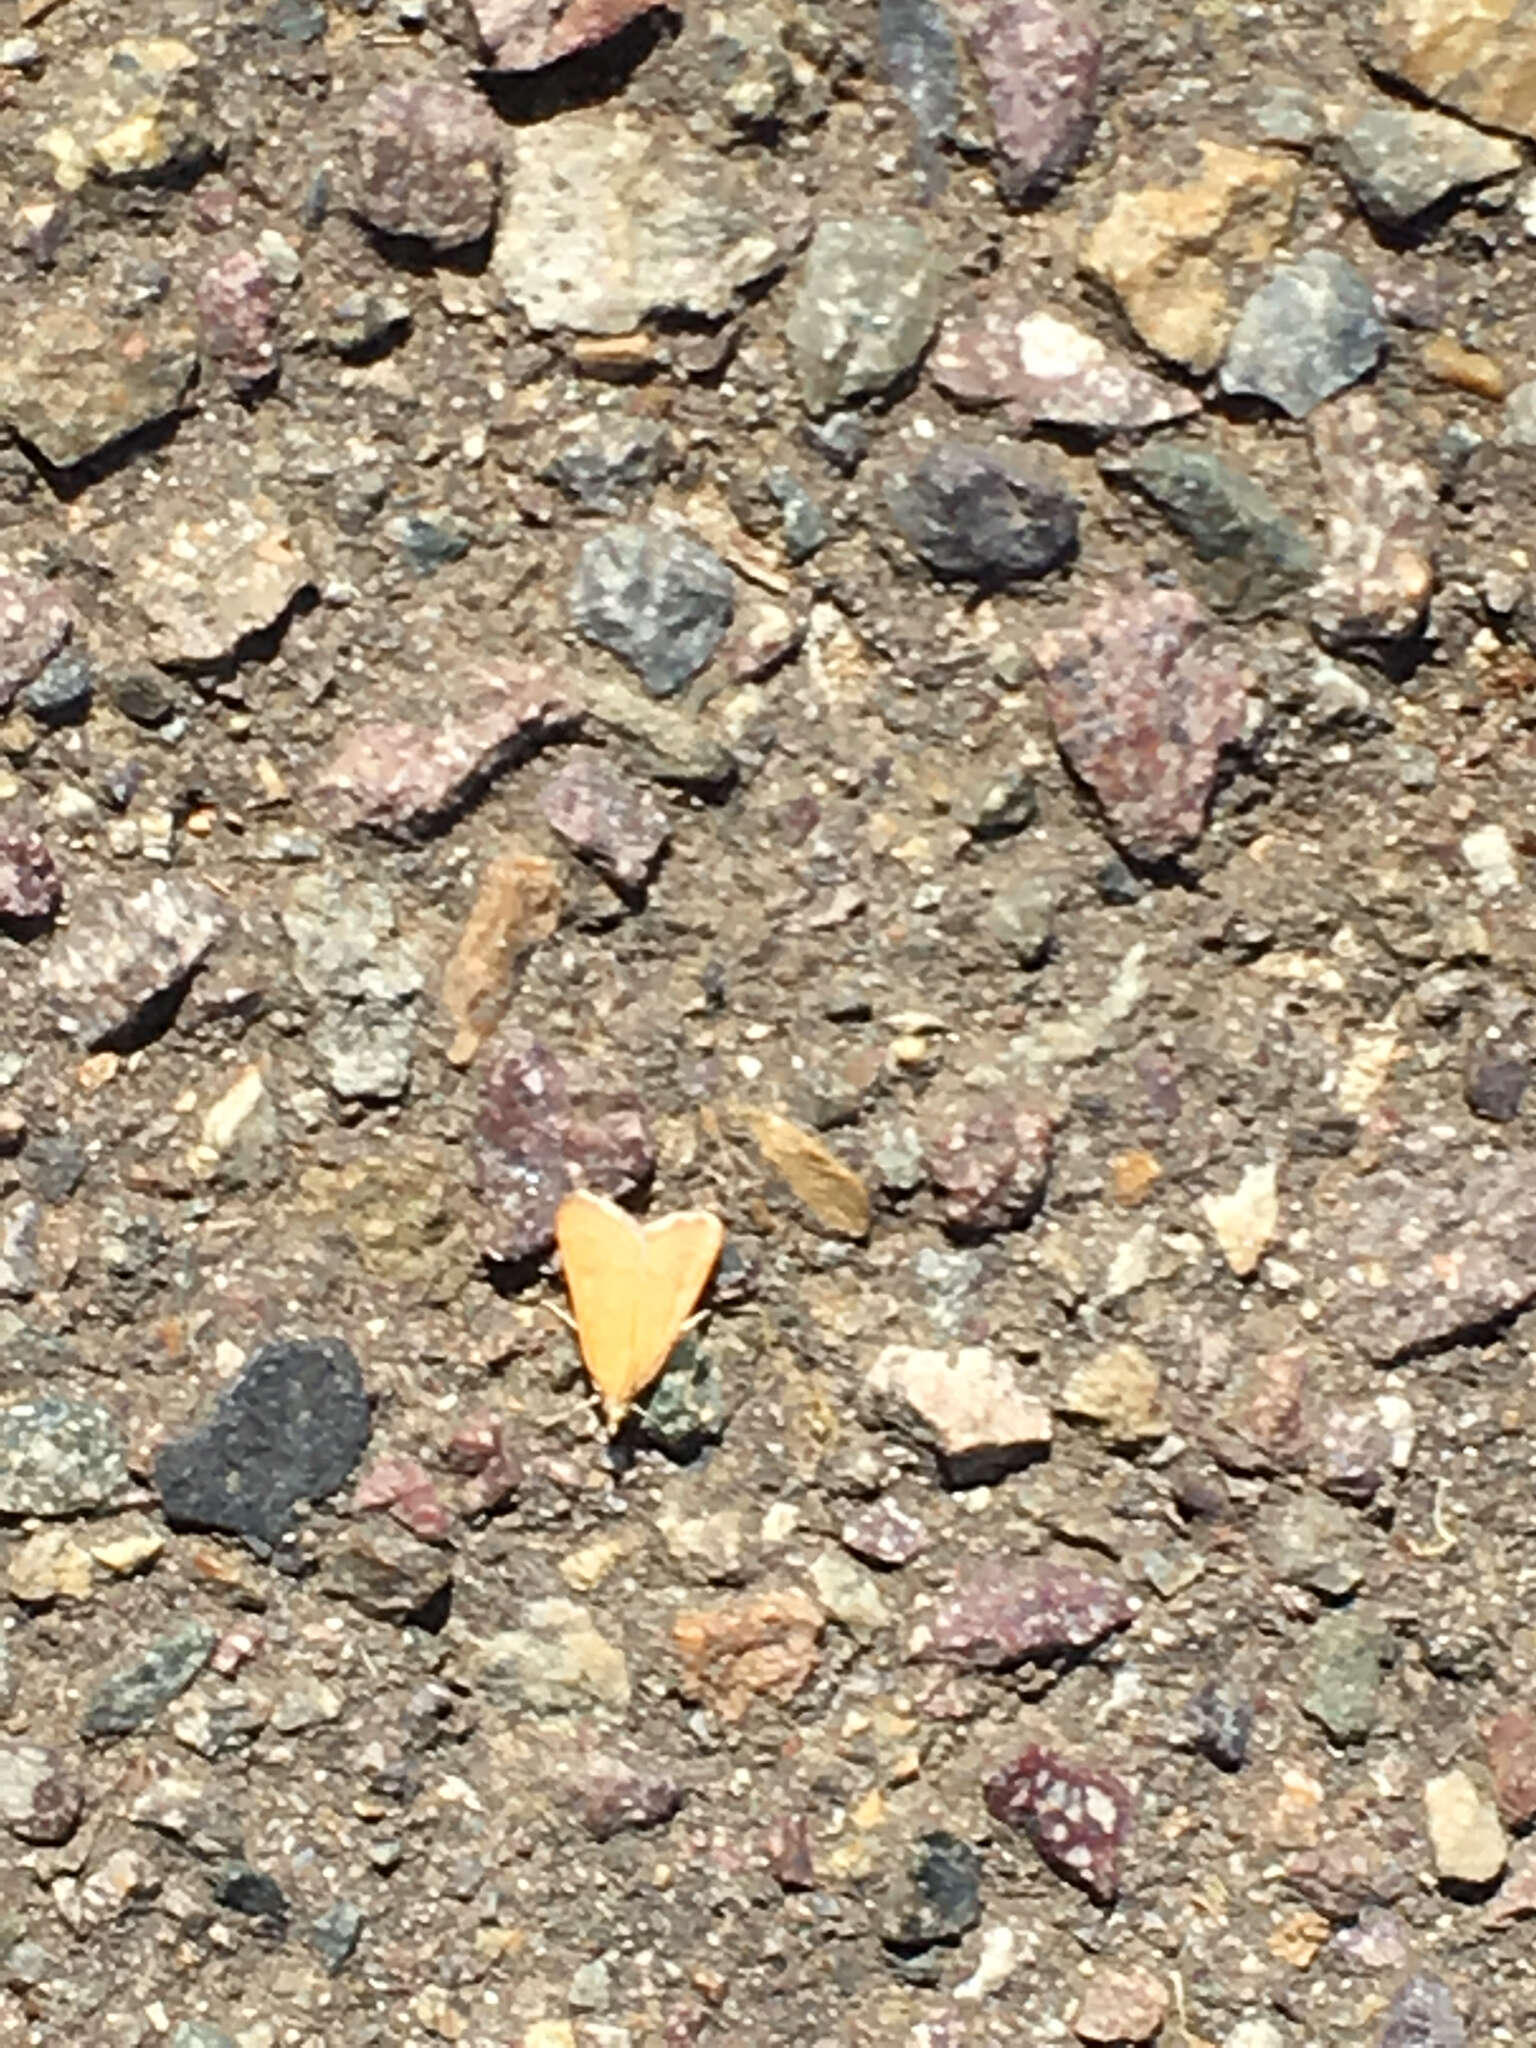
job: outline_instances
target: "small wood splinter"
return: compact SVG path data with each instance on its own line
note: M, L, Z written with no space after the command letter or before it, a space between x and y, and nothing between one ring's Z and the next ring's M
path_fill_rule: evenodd
M556 1234L584 1364L600 1396L610 1433L618 1430L635 1399L657 1378L695 1309L717 1262L726 1233L720 1218L704 1210L685 1211L642 1224L607 1198L580 1189L563 1200L556 1217Z

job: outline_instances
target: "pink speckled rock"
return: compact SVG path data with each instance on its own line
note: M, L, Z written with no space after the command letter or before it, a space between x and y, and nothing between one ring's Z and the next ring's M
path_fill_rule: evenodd
M657 0L471 0L476 23L491 65L497 70L517 72L533 71L608 40L631 22L656 9Z
M1057 743L1070 766L1095 794L1116 844L1136 859L1159 863L1186 851L1200 839L1223 752L1241 737L1250 677L1212 634L1210 618L1192 594L1132 581L1086 613L1080 628L1042 634L1036 648Z
M22 688L34 679L67 642L71 629L70 613L50 585L27 575L0 570L0 712L4 711Z
M670 835L669 812L650 792L631 782L596 748L575 748L539 794L539 808L560 838L624 894L642 891Z
M0 929L38 927L53 921L62 903L62 883L46 844L37 833L18 827L4 827L0 829Z
M919 1118L927 1173L940 1194L943 1217L950 1230L968 1235L992 1233L1029 1219L1044 1198L1051 1162L1052 1122L1042 1108L994 1095L940 1093L925 1100Z
M467 87L434 79L379 87L364 105L357 123L358 178L357 211L369 225L387 234L419 238L438 248L453 248L479 241L489 233L495 218L502 162L499 128L484 98Z
M996 132L998 189L1010 204L1034 204L1048 196L1081 164L1094 134L1103 33L1088 9L1058 0L963 0L957 11L986 86Z
M963 1572L939 1605L928 1628L927 1655L980 1669L1006 1669L1025 1661L1042 1661L1075 1650L1086 1650L1132 1621L1136 1611L1121 1584L1077 1567L1040 1560L993 1557Z
M273 278L253 250L237 248L209 267L198 280L196 300L204 350L235 389L245 389L269 376L278 363L274 336L277 322Z
M575 725L578 713L547 671L531 666L513 672L484 674L465 690L456 711L437 728L405 722L362 725L345 738L323 774L315 793L317 805L333 828L344 833L361 828L399 839L421 838L443 828L503 770L550 737Z
M1048 1867L1103 1906L1113 1902L1120 1890L1119 1853L1130 1833L1135 1800L1131 1788L1113 1772L1080 1764L1032 1744L1013 1763L989 1778L983 1790L988 1810L997 1821L1024 1832Z
M998 405L1009 424L1026 433L1039 419L1060 427L1085 427L1100 434L1162 425L1200 411L1200 398L1118 354L1086 329L1014 298L991 299L974 318L946 321L928 363L935 384L963 405Z

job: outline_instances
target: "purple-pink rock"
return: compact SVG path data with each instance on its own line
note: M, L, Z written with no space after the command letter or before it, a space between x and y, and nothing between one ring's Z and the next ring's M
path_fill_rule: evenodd
M944 1220L951 1230L971 1234L991 1233L1026 1220L1038 1208L1046 1190L1051 1158L1052 1123L1045 1111L997 1097L943 1095L925 1100L919 1120L926 1171L941 1195Z
M84 1791L57 1751L32 1743L8 1741L0 1743L0 1819L15 1837L30 1844L55 1845L65 1842L76 1828L84 1808Z
M1117 1774L1075 1762L1037 1745L1029 1745L1014 1762L988 1779L984 1788L985 1803L996 1821L1024 1832L1046 1865L1102 1906L1112 1903L1120 1890L1119 1854L1130 1834L1135 1800L1131 1788Z
M1466 2048L1468 2035L1451 1991L1442 1980L1422 1971L1402 1986L1389 2008L1378 2048Z
M497 122L484 99L469 87L439 80L419 80L379 87L366 101L357 120L357 144L359 168L358 213L371 226L386 234L421 239L444 250L483 240L493 227L499 191L502 156Z
M536 70L607 40L630 23L656 8L660 0L471 0L475 19L489 61L496 70L519 72Z
M276 331L277 314L273 279L257 254L248 248L237 248L204 271L197 284L196 301L204 349L235 389L246 389L268 377L277 365Z
M579 1809L583 1827L597 1840L606 1841L622 1831L656 1828L671 1820L683 1805L685 1789L659 1769L622 1756L605 1753L593 1759L585 1772L579 1791Z
M985 83L996 133L998 185L1005 200L1018 206L1047 198L1082 162L1094 135L1103 32L1088 9L1056 0L961 0L958 15Z
M1385 1482L1392 1469L1392 1438L1373 1404L1332 1407L1323 1419L1319 1437L1316 1476L1325 1491L1356 1506L1367 1506Z
M1134 1619L1135 1609L1121 1584L1078 1567L1031 1559L1017 1561L994 1556L962 1573L939 1605L928 1628L924 1654L980 1669L1007 1669L1025 1661L1043 1661L1073 1651L1087 1650Z
M316 803L336 830L344 832L362 828L399 839L423 838L448 826L502 771L552 737L572 729L580 715L546 669L530 665L510 673L484 673L464 691L460 706L439 728L405 722L362 725L343 741L315 789Z
M39 835L25 828L0 826L0 930L15 926L26 932L50 923L57 914L62 900L62 882L46 845Z
M626 779L598 749L578 746L545 785L538 800L546 820L561 839L623 893L632 894L643 889L670 835L669 812L651 793Z
M489 1213L484 1247L492 1259L514 1263L542 1253L553 1244L555 1212L564 1196L576 1185L616 1198L632 1193L649 1181L656 1160L640 1101L630 1090L609 1082L586 1061L562 1060L526 1031L504 1032L487 1078L474 1136L477 1186Z
M881 1498L858 1510L845 1521L840 1532L840 1542L852 1553L868 1562L890 1568L898 1568L910 1562L922 1552L928 1540L926 1527L918 1517L909 1513L893 1500Z
M1007 297L992 300L973 318L952 320L943 327L928 365L936 385L963 405L998 406L1009 424L1025 432L1039 422L1105 432L1142 429L1185 417L1200 410L1200 397L1150 373L1058 314Z
M1080 628L1041 634L1036 649L1055 737L1067 763L1096 796L1111 835L1124 852L1143 861L1163 862L1191 848L1202 834L1222 755L1242 737L1250 677L1212 633L1212 621L1196 599L1185 591L1131 581L1085 614Z
M66 607L49 584L23 574L0 570L0 712L4 712L21 689L33 680L66 643L71 633L71 617Z

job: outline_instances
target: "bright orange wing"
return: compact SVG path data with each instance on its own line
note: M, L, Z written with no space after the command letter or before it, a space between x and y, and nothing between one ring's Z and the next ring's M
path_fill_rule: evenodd
M635 1302L632 1339L631 1378L625 1401L633 1400L660 1372L707 1285L723 1245L724 1227L719 1217L704 1211L683 1211L645 1225L642 1283Z
M634 1303L641 1290L645 1239L640 1225L615 1203L582 1189L565 1198L557 1212L556 1233L583 1359L611 1420L622 1413L630 1398Z

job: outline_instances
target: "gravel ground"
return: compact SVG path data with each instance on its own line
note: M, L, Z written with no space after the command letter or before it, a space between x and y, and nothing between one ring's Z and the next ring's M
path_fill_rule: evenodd
M1536 605L1526 531L1536 465L1536 19L1530 0L1105 0L695 0L257 0L21 0L0 74L0 2044L116 2048L683 2048L683 2044L1165 2043L1165 2048L1452 2048L1536 2040L1536 1639L1530 1522L1536 1178L1526 1087L1536 1030ZM553 1213L581 1185L652 1215L707 1207L727 1228L715 1283L654 1387L610 1437L564 1317Z

